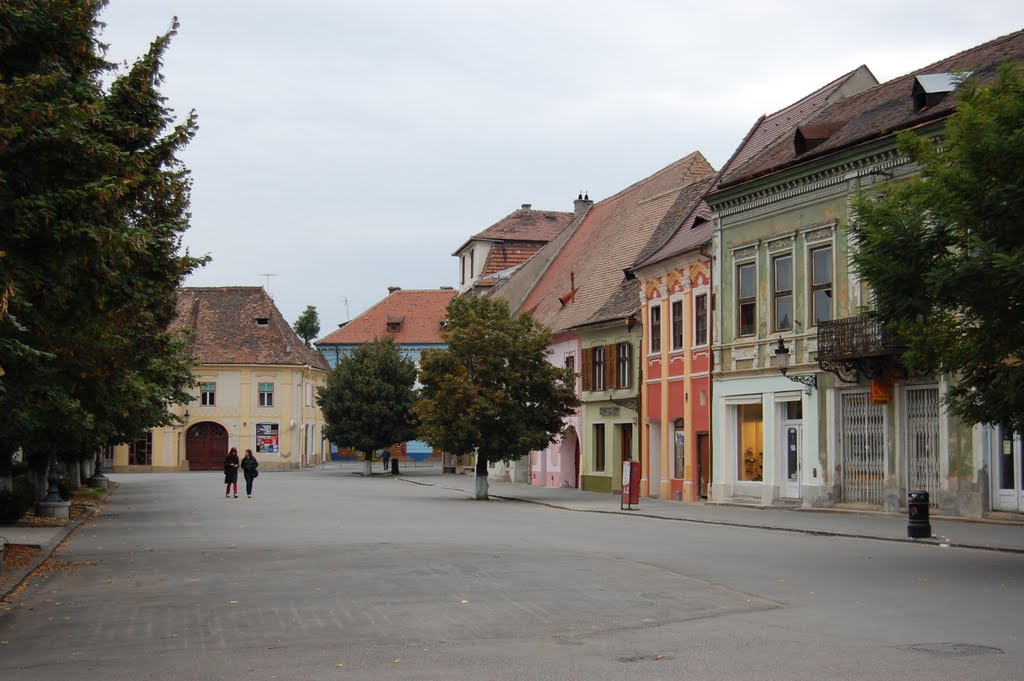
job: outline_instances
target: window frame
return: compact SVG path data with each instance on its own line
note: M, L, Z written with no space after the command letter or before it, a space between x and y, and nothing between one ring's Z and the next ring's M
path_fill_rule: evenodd
M736 325L736 336L742 338L753 337L757 336L757 267L755 261L736 263L736 306L737 312ZM742 297L742 271L746 268L750 268L753 274L753 292L749 297ZM749 332L744 332L743 319L743 309L749 306L751 319Z
M200 382L200 406L211 407L216 406L216 382Z
M261 407L270 408L274 406L274 398L275 386L274 382L258 382L258 406ZM265 386L269 386L269 390L265 390Z
M684 349L684 307L683 300L681 299L672 300L670 304L670 313L672 329L671 340L671 351L679 351Z
M833 295L835 276L834 253L833 244L829 242L815 245L808 247L808 276L809 298L808 302L809 312L809 326L813 328L818 326L819 319L823 321L831 321L834 317L834 299ZM829 252L828 264L829 272L828 281L820 284L815 284L815 254L825 250ZM817 315L816 294L820 291L827 291L829 300L828 317L823 319Z
M631 344L627 342L622 342L617 345L617 389L628 389L630 386L632 367L632 359Z
M709 328L708 307L708 302L709 294L705 291L700 293L694 294L694 304L693 339L694 347L704 347L708 345L708 332ZM703 301L703 305L699 305L700 301Z
M600 391L605 389L605 350L603 346L596 346L592 348L593 354L593 374L592 389L595 391Z
M650 305L648 316L650 329L649 348L650 354L660 354L661 350L661 302L659 298L655 303Z
M602 473L606 472L606 458L605 423L593 423L594 443L594 471Z
M773 256L771 260L772 266L771 270L772 276L772 324L773 332L785 332L793 330L794 322L794 281L795 277L793 252L789 252ZM789 272L788 288L779 288L779 276L778 267L780 262L788 260ZM778 308L780 301L787 298L789 302L789 327L782 327Z

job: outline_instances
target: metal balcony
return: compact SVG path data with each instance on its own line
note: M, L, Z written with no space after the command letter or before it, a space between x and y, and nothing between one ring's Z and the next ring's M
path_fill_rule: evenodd
M903 345L878 321L867 314L849 318L818 322L818 362L822 368L835 374L846 382L856 382L859 374L870 380L903 372L898 359L903 350Z

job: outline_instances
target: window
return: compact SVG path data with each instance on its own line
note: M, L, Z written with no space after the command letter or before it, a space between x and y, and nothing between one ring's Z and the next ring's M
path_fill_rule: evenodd
M152 465L152 441L153 437L152 432L147 432L144 438L135 441L129 445L129 465Z
M629 343L624 342L618 344L617 348L618 362L618 388L630 388L631 363L631 347Z
M570 370L575 374L575 356L570 354L565 357L564 364L565 368Z
M756 332L756 273L754 263L739 265L737 271L737 297L739 320L739 336L753 336Z
M700 294L695 297L694 346L703 346L708 344L708 316L707 294Z
M604 383L605 361L604 347L595 347L593 350L593 381L592 379L593 390L603 390L605 387Z
M737 414L737 480L742 481L761 481L763 477L763 429L762 404L751 404L739 405L736 410Z
M594 424L594 469L598 472L605 472L605 424Z
M811 318L816 326L819 321L827 321L832 319L832 246L827 246L811 250L811 301L812 305Z
M467 259L466 255L461 256L460 279L460 284L464 285L466 281L466 271Z
M306 406L313 406L313 389L314 387L312 383L306 383L305 386L306 387L305 394L305 402Z
M203 382L200 387L201 389L201 406L215 406L216 383L212 382Z
M793 261L791 253L773 259L773 297L774 331L788 331L793 329Z
M674 477L678 479L684 479L685 475L685 441L684 420L680 418L674 421L673 426L674 470Z
M679 301L674 301L671 306L672 340L672 350L678 350L683 348L683 304L681 300Z
M660 303L655 302L651 304L650 313L650 353L657 353L661 351L661 312Z
M279 453L279 425L276 423L258 423L256 426L256 453Z
M259 400L259 406L264 407L272 407L274 402L274 383L261 383L258 384Z

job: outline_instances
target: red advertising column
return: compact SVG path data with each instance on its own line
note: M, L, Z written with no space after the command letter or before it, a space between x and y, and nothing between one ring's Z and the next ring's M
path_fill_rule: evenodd
M620 509L627 509L632 505L638 504L640 496L641 468L641 462L632 460L627 460L623 462L622 480L622 495L620 505Z

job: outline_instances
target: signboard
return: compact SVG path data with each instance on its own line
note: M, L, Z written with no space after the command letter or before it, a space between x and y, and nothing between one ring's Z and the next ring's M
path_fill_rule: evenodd
M891 398L892 384L889 380L878 380L872 379L870 383L871 404L888 404Z
M630 460L624 460L623 464L622 487L622 495L620 508L627 508L632 505L639 503L639 497L641 477L640 461Z
M256 425L256 452L275 454L279 453L279 428L277 423L260 423Z
M620 413L620 408L616 406L614 407L600 407L599 412L601 416L618 416Z
M629 505L630 498L631 474L631 469L630 460L623 461L621 495L620 508L623 508Z

